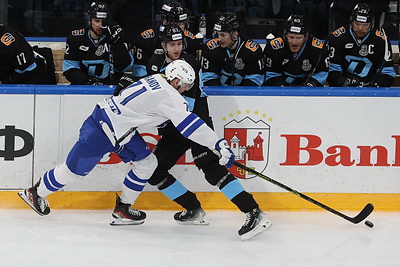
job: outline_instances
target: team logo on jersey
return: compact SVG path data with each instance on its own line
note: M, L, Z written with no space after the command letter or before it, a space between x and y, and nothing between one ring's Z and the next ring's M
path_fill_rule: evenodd
M242 70L243 69L245 65L242 59L240 58L236 58L235 64L235 68L239 70Z
M368 55L368 46L366 45L362 45L360 51L359 49L359 54L364 57Z
M184 31L184 36L185 36L191 39L195 39L196 38L194 34L187 30Z
M276 38L270 41L270 43L273 49L276 50L284 47L284 43L282 38L278 37L279 38Z
M160 55L164 53L164 50L161 48L156 49L154 50L154 54Z
M345 33L346 32L345 27L344 28L343 26L339 28L333 32L333 34L336 38L337 37Z
M8 46L15 41L15 37L10 33L5 33L0 39L3 44L7 46Z
M219 43L217 38L216 38L209 40L207 43L206 42L207 46L210 50L216 49L215 48L219 47Z
M141 36L145 39L151 38L155 36L155 33L153 29L149 29L144 31L141 33Z
M387 37L386 36L382 31L378 30L377 29L375 33L376 35L377 36L383 39L384 40L386 40Z
M306 71L307 72L311 69L312 65L311 65L309 60L308 59L304 59L303 62L302 66L302 70Z
M105 50L105 46L103 45L99 45L96 51L95 50L95 55L98 56L100 56L104 54Z
M345 49L352 49L354 45L353 43L348 43L345 45Z
M270 125L264 121L267 119L272 122L272 118L268 118L264 112L262 115L259 111L253 112L254 116L260 116L261 115L262 119L253 119L251 111L247 110L244 112L236 112L239 118L233 118L224 125L224 136L235 155L235 159L236 161L256 170L261 173L267 168L270 143ZM255 176L247 173L241 169L234 166L234 167L230 169L230 172L237 177L246 178L251 178ZM231 113L228 117L232 117L235 115ZM227 118L223 118L224 121L227 121Z
M322 49L324 44L325 43L321 40L317 38L313 37L312 43L312 47L313 46L317 48Z
M76 30L74 30L70 33L74 36L80 36L84 34L85 30L86 29L80 29Z
M245 45L245 47L253 52L255 52L258 48L259 47L258 43L255 42L251 40L248 40Z

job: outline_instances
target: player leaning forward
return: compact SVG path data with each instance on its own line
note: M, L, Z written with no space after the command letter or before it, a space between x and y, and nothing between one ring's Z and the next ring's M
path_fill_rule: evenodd
M46 172L40 180L34 186L19 193L20 197L40 215L49 215L50 209L46 197L52 193L58 191L68 184L86 176L97 164L104 155L109 152L117 153L124 162L133 162L132 168L124 178L121 197L117 195L116 206L112 214L111 225L130 224L143 224L146 215L143 211L132 209L131 206L137 198L157 166L157 159L139 133L133 129L140 126L159 126L170 120L184 137L219 152L221 165L232 166L234 161L234 155L224 138L219 140L216 133L210 128L195 114L188 111L188 104L181 95L185 91L190 89L196 77L193 68L183 60L176 60L168 65L165 76L161 74L157 74L143 78L125 89L117 96L110 96L96 106L93 112L84 122L80 130L79 139L69 153L65 162ZM270 223L264 213L260 213L253 227L248 230L255 235L268 227Z

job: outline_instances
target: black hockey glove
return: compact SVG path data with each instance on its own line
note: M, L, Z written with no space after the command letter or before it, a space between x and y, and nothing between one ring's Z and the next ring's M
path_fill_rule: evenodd
M90 77L88 81L88 85L104 85L103 81L100 80L94 77Z
M363 87L363 84L361 80L357 77L352 77L354 78L346 78L346 80L343 85L343 87Z
M114 96L118 96L122 90L129 86L130 85L134 83L134 80L131 78L127 76L122 76L117 85L114 91Z
M102 25L103 33L104 34L109 37L112 43L114 44L121 40L122 39L123 31L122 26L121 28L118 24L106 21L105 20L103 27Z

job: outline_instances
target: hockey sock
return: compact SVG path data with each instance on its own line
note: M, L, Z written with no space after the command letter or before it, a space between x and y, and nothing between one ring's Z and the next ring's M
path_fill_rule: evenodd
M120 197L122 203L131 204L135 202L137 198L143 190L145 185L146 185L148 179L142 179L138 177L134 173L131 169L128 173L124 180L123 184L122 193Z
M201 206L201 205L196 196L196 195L188 190L178 181L171 175L168 175L161 183L157 185L159 190L170 199L180 205L184 208L188 210L193 210Z
M245 191L243 187L238 180L233 177L230 173L227 177L224 177L218 185L222 193L228 198L243 212L247 212L259 206L254 199L252 195Z
M82 177L75 174L70 171L65 163L63 163L55 168L48 171L44 174L38 187L37 192L40 197L46 197L52 193L60 190L66 185L71 182L75 181Z

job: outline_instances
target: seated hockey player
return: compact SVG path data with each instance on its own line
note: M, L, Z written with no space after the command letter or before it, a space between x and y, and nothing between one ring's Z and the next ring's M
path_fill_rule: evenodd
M6 25L0 24L0 84L34 84L43 83L42 79L46 74L46 62L45 58L33 50L31 46L22 35L16 30Z
M263 54L265 67L265 80L264 85L269 86L323 86L328 75L328 50L322 41L312 36L308 32L307 26L303 17L298 15L291 15L288 19L285 26L283 37L275 38L267 41Z
M180 3L173 1L163 5L161 9L162 22L159 29L148 29L135 38L133 45L134 64L132 73L134 81L147 75L146 66L150 58L156 50L162 51L160 39L160 35L166 25L173 23L179 26L184 33L185 37L186 46L184 50L195 57L203 44L203 36L200 34L195 35L188 30L189 26L188 21L188 14Z
M72 85L93 85L116 84L124 73L132 68L133 64L133 58L128 48L122 28L108 20L108 8L107 4L100 2L93 2L90 6L88 11L90 28L82 29L72 31L67 38L66 47L63 64L63 74Z
M203 172L208 183L219 188L242 212L246 214L246 223L237 231L243 240L249 239L267 229L271 224L266 218L265 214L261 210L251 194L245 191L239 182L228 170L225 166L221 166L218 162L218 156L208 148L202 145L187 139L176 129L171 122L164 127L159 129L159 134L162 136L154 151L158 161L158 165L155 171L149 180L150 184L155 186L170 199L182 206L185 210L175 214L174 219L181 224L205 225L209 222L204 218L205 214L196 195L184 187L169 171L190 147L196 166ZM161 35L161 43L164 53L155 53L151 58L147 67L148 74L157 73L163 73L168 65L178 59L182 59L189 63L194 69L196 74L196 78L192 89L182 94L189 103L189 109L203 120L211 128L213 128L212 120L210 116L207 99L206 95L202 91L200 62L196 60L193 56L183 51L185 44L185 40L184 35L180 27L174 24L168 24L165 28Z
M224 85L237 86L241 85L250 86L261 86L264 80L264 76L262 68L262 49L258 43L252 40L245 38L240 35L240 22L238 17L235 13L225 12L217 20L214 26L214 30L217 37L208 41L203 47L202 52L202 61L203 79L204 85L211 86L219 86Z
M195 77L194 69L187 63L181 60L175 60L166 67L165 75L157 74L143 78L125 89L117 96L111 96L98 103L93 112L84 122L80 130L79 139L70 151L65 162L46 172L40 180L32 187L18 193L21 198L34 210L40 215L46 215L50 213L50 208L46 197L51 194L61 189L66 185L84 178L97 164L106 153L115 152L125 163L132 162L132 168L127 174L123 182L121 196L116 196L116 205L112 215L111 225L130 224L140 224L144 222L146 215L143 211L130 208L141 192L157 166L157 159L139 133L136 128L143 125L157 127L169 121L177 128L182 136L218 152L219 156L219 164L231 167L234 162L234 155L225 139L219 139L214 131L210 128L195 114L187 111L187 102L182 98L181 94L192 87Z
M391 51L391 45L383 30L372 30L374 27L374 13L366 3L360 3L354 7L351 17L351 22L349 26L345 27L341 27L334 31L328 38L330 51L330 62L328 79L327 80L330 86L347 87L345 86L356 87L389 87L393 84L395 76Z

